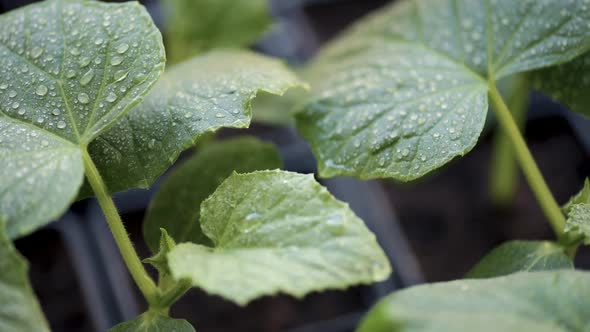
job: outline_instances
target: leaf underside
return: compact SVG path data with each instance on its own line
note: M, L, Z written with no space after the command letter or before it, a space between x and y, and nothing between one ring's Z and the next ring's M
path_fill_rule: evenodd
M26 261L20 255L13 246L5 231L4 225L0 220L0 272L0 314L0 331L39 332L49 332L49 328L28 280L27 265Z
M569 107L571 110L586 116L590 116L590 94L587 93L590 89L590 54L586 54L565 64L536 71L530 75L534 87L548 94L553 98Z
M406 0L397 2L364 19L330 45L307 70L308 77L315 89L315 95L297 116L298 129L311 145L318 160L320 175L326 177L346 175L362 178L393 178L404 181L415 179L470 151L476 143L484 124L488 107L488 82L522 72L566 62L585 52L590 45L590 7L582 0L562 1L540 0Z
M191 279L193 285L242 305L258 297L283 293L301 297L310 292L336 288L341 288L384 280L390 274L390 264L377 243L374 236L344 203L338 201L314 180L312 176L280 171L262 171L243 175L234 174L222 183L213 195L203 202L201 209L201 229L215 244L211 247L188 243L177 245L168 256L169 267L175 279Z
M281 61L245 51L222 50L208 53L173 67L162 78L148 95L143 103L133 110L110 130L90 145L90 152L111 192L115 192L132 188L146 188L174 162L182 151L192 146L204 134L215 131L220 128L247 128L251 120L252 101L260 91L281 96L290 87L305 86ZM84 194L90 194L87 189Z
M245 173L260 170L281 168L282 164L280 156L275 146L252 137L242 137L219 142L211 143L199 150L197 154L174 170L161 185L159 190L150 204L145 218L143 230L146 242L154 253L158 252L160 236L160 228L164 228L177 243L190 242L205 245L212 245L211 241L203 234L199 223L201 202L208 198L223 181L234 172Z
M166 20L166 37L170 60L174 63L199 53L217 48L233 47L237 48L250 46L271 26L271 19L267 0L167 0L162 2L163 8Z
M141 100L163 71L165 56L160 34L145 9L137 3L114 4L77 0L54 0L28 6L0 16L0 119L0 215L7 220L7 232L12 237L24 235L62 214L75 197L83 179L83 166L80 149L102 133Z
M193 326L185 320L171 318L163 315L147 312L133 320L119 324L109 329L109 332L196 332Z
M544 241L512 241L503 244L493 250L482 259L466 276L466 278L486 278L497 277L520 272L528 272L567 269L574 269L573 263L569 258L562 247L552 242Z
M548 271L542 272L519 273L504 277L476 280L465 280L420 286L397 292L385 298L369 313L357 331L362 332L469 332L525 331L548 332L569 332L586 331L590 325L590 308L587 304L587 300L590 295L590 277L587 272L571 271Z

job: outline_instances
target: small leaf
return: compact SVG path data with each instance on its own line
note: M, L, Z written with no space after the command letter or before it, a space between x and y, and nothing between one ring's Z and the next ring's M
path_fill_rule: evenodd
M151 203L146 216L143 229L146 242L153 252L156 252L160 227L164 228L177 243L186 242L192 242L209 246L212 242L203 234L199 223L201 202L211 195L223 181L235 171L242 173L260 170L281 168L282 164L280 156L274 145L260 141L254 138L244 137L220 142L207 145L194 156L172 172L162 184Z
M590 95L587 93L590 89L590 53L573 60L565 64L551 67L534 72L530 74L534 87L546 93L553 98L567 106L573 111L586 116L590 116Z
M166 18L166 39L171 61L175 63L196 54L216 48L241 47L247 47L254 43L272 25L267 0L167 0L162 2L163 7Z
M242 175L234 174L222 183L214 194L203 202L201 209L201 226L204 232L214 243L213 248L189 243L179 244L168 256L170 268L175 279L191 279L193 285L242 305L258 297L276 294L280 292L300 297L310 292L336 288L340 289L359 284L366 284L383 280L390 274L390 265L374 236L347 205L337 200L311 176L281 171L263 171Z
M11 237L21 236L30 232L62 214L75 197L83 179L83 163L81 157L81 149L112 125L132 107L140 102L164 69L165 57L161 36L145 9L137 3L115 4L78 0L53 0L27 6L0 16L0 213L7 221L7 230Z
M590 204L574 204L571 208L568 214L568 218L566 222L565 232L577 235L581 235L582 241L585 245L590 245Z
M142 260L146 263L150 264L158 270L160 277L165 276L170 274L168 266L167 258L167 254L173 250L176 244L173 238L169 236L169 235L165 229L161 228L160 231L161 232L159 244L159 249L155 255L149 258Z
M28 280L27 270L28 270L26 261L16 250L7 236L5 232L4 224L0 221L0 272L0 314L0 331L37 332L49 332L49 328Z
M564 269L573 269L573 263L568 257L563 248L555 243L547 241L512 241L503 244L493 250L488 254L467 274L466 278L488 278L501 276L525 271L527 272Z
M378 178L393 178L405 181L416 179L469 152L477 142L486 118L489 83L514 74L567 62L590 49L590 8L585 0L560 1L548 0L497 0L493 1L455 0L407 0L398 1L361 21L325 49L307 71L316 93L296 117L299 130L309 142L318 160L320 176L355 176L363 179Z
M131 321L119 324L109 330L109 332L195 332L195 329L185 320L177 319L173 319L167 316L158 313L146 312L135 319Z
M566 214L569 214L571 210L574 205L583 204L590 204L590 180L586 179L584 183L584 186L581 191L570 199L570 201L564 205L563 210Z
M473 332L524 331L547 332L571 332L586 331L590 323L590 309L587 304L590 293L590 276L587 272L571 271L546 271L543 272L520 273L498 278L475 280L464 280L420 286L397 292L387 297L375 306L361 324L357 332Z
M567 217L565 229L564 228L565 233L571 234L575 238L577 238L586 245L590 245L590 181L586 179L582 190L578 194L571 198L569 202L562 208Z
M181 152L190 147L204 134L222 128L247 128L251 120L252 101L260 91L280 95L291 87L305 86L284 64L277 60L244 51L216 51L195 58L172 68L158 83L143 103L90 146L90 152L110 190L114 192L136 187L146 188L173 163Z

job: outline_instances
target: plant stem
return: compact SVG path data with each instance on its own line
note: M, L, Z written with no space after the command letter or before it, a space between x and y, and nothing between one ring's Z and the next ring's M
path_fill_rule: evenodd
M111 231L118 246L124 261L134 280L137 285L150 305L157 299L158 290L153 280L149 277L130 240L114 203L101 176L87 151L86 147L83 147L83 158L86 176L99 202Z
M559 206L550 191L534 159L509 110L496 87L495 82L492 78L489 83L489 95L493 105L493 109L496 113L499 122L503 130L510 138L512 142L516 157L531 188L546 217L550 223L555 233L560 240L563 237L566 220Z
M518 165L515 159L515 153L512 144L512 140L500 127L495 134L493 146L491 171L489 184L491 201L496 206L500 208L511 207L517 186L519 173ZM514 119L519 129L523 129L526 118L526 113L529 101L529 86L527 80L519 77L515 83L513 89L514 92L507 102Z
M165 308L169 308L173 304L189 290L192 286L190 280L180 280L160 297L158 301L160 306Z

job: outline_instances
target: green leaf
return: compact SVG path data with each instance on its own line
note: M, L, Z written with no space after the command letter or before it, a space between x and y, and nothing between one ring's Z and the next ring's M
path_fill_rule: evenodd
M563 210L566 214L570 213L572 208L574 205L585 204L590 204L590 180L586 179L584 183L584 186L580 192L574 196L564 205Z
M513 74L566 62L585 52L590 46L590 8L585 0L560 1L548 0L489 0L406 0L397 2L364 19L330 45L307 71L316 93L297 116L298 129L311 145L318 160L320 175L326 177L347 175L365 179L389 177L404 181L415 179L470 151L476 143L486 119L489 83Z
M165 74L143 103L90 146L90 152L111 192L124 190L135 187L146 188L173 163L181 152L190 147L204 134L223 127L236 128L247 128L251 120L252 101L259 91L280 95L291 87L305 86L283 63L277 60L245 51L215 51L178 65Z
M0 331L39 332L49 332L49 328L28 280L27 272L28 268L25 260L15 249L6 234L4 224L0 221L0 272L0 312Z
M590 276L587 272L571 271L547 271L543 272L520 273L498 278L475 280L465 280L420 286L394 293L383 300L369 313L359 327L358 332L471 332L524 331L547 332L570 332L586 331L590 325L590 308L587 304L590 296Z
M109 332L195 332L195 329L185 320L177 319L173 319L167 316L158 313L146 312L135 319L131 321L119 324L109 330Z
M159 250L154 250L152 247L152 251L157 252L154 256L143 260L145 263L149 263L158 270L160 278L170 275L170 271L168 267L167 254L173 250L176 244L173 238L169 236L168 232L164 228L160 228Z
M564 104L574 111L586 116L590 116L590 95L587 93L590 89L590 53L573 60L565 64L536 71L530 74L531 79L535 88L544 92L556 100Z
M567 269L574 269L573 264L565 252L564 248L555 243L547 241L512 241L503 244L493 250L488 254L467 274L466 278L488 278L501 276L523 271L529 272L550 270Z
M141 100L163 71L165 59L161 36L145 9L137 3L114 4L77 0L54 0L28 6L0 16L0 113L0 215L7 219L7 233L12 237L26 234L62 214L76 196L83 179L83 164L80 150L109 127Z
M565 232L571 234L580 235L582 238L582 242L586 245L590 245L590 204L577 204L572 206L570 211L568 214L568 218L566 222Z
M586 179L582 190L569 201L563 208L564 212L567 216L565 232L572 235L575 238L577 238L586 245L590 245L590 181Z
M280 156L274 145L260 141L256 138L244 137L210 144L206 146L190 159L177 168L163 183L150 204L144 223L143 231L146 242L153 252L157 252L160 228L164 228L177 243L186 242L192 242L205 245L212 245L211 241L203 234L199 223L201 202L208 198L223 181L234 172L244 173L259 170L282 168L282 164Z
M311 176L275 170L240 175L235 173L222 183L214 194L202 203L201 210L201 226L204 232L213 242L214 246L210 247L189 243L179 244L168 256L170 269L175 279L191 279L193 285L242 305L261 296L283 293L301 297L310 292L334 288L344 288L357 284L366 284L383 280L390 274L390 266L373 235L347 205L337 200Z
M196 54L216 48L239 47L251 46L270 27L271 21L268 5L268 0L167 0L162 2L166 20L166 38L171 61L178 62Z

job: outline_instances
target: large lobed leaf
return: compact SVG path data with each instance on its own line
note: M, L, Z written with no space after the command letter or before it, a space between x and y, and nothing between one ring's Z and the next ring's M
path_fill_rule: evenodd
M143 7L136 3L112 4L79 0L53 0L25 7L0 16L0 216L6 219L9 236L15 237L29 232L61 214L76 196L83 177L82 148L107 129L132 107L139 103L164 69L165 56L160 33Z
M511 274L518 272L528 272L567 269L574 269L573 263L567 255L564 248L557 244L549 241L512 241L503 244L493 250L488 254L467 274L466 278L488 278L501 276Z
M265 143L253 137L242 137L219 142L211 143L199 150L196 154L173 171L165 180L151 202L146 215L143 227L144 239L155 254L158 250L162 227L177 243L188 242L208 245L212 242L203 234L199 223L201 202L210 196L224 180L234 172L245 173L260 170L282 168L282 162L278 151L275 146L270 143Z
M590 295L590 276L587 272L571 271L551 271L522 273L492 279L466 280L420 286L397 292L385 298L368 314L357 331L362 332L486 332L509 331L570 332L587 331L590 324L590 308L587 300Z
M389 177L401 180L415 179L470 151L476 143L484 124L488 107L488 83L513 74L566 62L585 52L590 46L590 8L585 0L558 1L550 0L403 0L395 3L364 19L330 45L309 68L309 77L316 90L315 95L297 117L299 130L310 143L318 160L320 173L324 177L348 175L367 179Z
M217 48L237 47L246 47L251 45L268 29L271 24L270 12L267 0L166 0L162 2L166 22L166 34L167 44L171 61L175 63L202 52Z
M133 110L110 130L91 144L90 151L109 189L113 192L135 187L146 188L173 163L181 152L193 145L203 134L214 131L222 127L245 128L249 126L252 116L252 101L260 91L281 96L290 87L305 86L281 61L245 51L235 51L225 50L211 52L173 67L164 75L143 103Z
M203 202L201 209L201 229L215 245L208 247L191 243L178 244L168 255L169 268L175 279L190 279L193 285L242 305L260 296L276 294L280 292L300 297L310 292L334 288L343 288L357 284L365 284L383 280L390 274L390 264L372 234L346 204L338 201L311 176L281 171L261 171L242 175L235 173L222 183L213 195Z
M20 255L13 246L5 231L4 224L0 221L0 272L0 314L0 331L37 332L49 332L49 328L28 280L27 270L28 270L26 261Z

